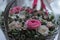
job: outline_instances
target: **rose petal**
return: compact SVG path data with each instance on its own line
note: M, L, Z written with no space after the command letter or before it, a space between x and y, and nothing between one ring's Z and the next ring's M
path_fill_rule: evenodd
M39 27L40 25L41 27L41 22L39 20L33 19L28 20L26 22L27 28L31 29L35 29Z

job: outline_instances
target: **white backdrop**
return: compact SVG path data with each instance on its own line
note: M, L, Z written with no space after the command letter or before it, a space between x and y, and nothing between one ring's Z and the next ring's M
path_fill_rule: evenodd
M5 7L6 7L7 1L5 0L0 0L0 11L4 11Z
M5 36L2 30L1 29L0 27L0 40L6 40Z

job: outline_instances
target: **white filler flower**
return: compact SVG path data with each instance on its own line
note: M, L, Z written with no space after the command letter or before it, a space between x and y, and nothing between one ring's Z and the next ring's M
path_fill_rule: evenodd
M44 26L46 25L42 25L38 28L38 32L45 36L47 36L49 31L48 27Z

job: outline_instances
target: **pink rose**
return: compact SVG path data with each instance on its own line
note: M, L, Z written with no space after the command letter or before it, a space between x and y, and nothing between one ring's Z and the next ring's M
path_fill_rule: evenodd
M32 14L33 10L34 9L28 8L26 10L28 13Z
M21 9L21 7L17 6L12 9L15 10L15 13L19 13L19 12Z
M41 26L41 22L39 20L33 19L29 19L31 20L27 20L26 23L25 23L28 29L35 29Z
M11 9L10 9L9 13L12 14L16 13L15 12L15 10Z
M30 9L28 6L25 10L25 11L29 12L29 8Z
M31 15L33 11L33 10L34 9L29 9L28 13L29 12Z
M11 8L13 9L10 9L9 13L12 14L19 13L19 12L22 8L18 6L15 7Z
M20 11L24 11L25 9L25 7L22 7Z

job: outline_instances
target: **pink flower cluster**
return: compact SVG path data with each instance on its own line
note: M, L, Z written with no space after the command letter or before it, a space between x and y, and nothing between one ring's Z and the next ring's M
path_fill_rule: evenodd
M11 9L10 10L9 12L10 14L19 13L19 12L22 8L18 6L15 7Z
M31 20L27 20L26 23L25 23L28 29L35 29L41 26L41 22L39 20L33 19L29 19Z
M12 9L10 9L9 13L11 14L15 14L16 12L16 14L20 12L21 11L25 10L27 12L31 14L33 11L33 9L29 8L26 9L26 8L18 6L13 7Z
M34 9L28 8L26 10L28 13L32 14L33 10Z

